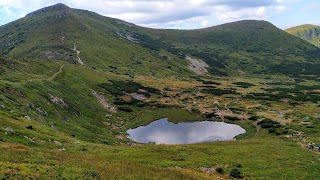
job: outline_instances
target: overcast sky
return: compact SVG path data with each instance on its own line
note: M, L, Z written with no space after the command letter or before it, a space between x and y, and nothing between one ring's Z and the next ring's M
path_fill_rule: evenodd
M0 0L0 26L17 19L23 17L27 14L40 8L59 3L63 3L73 8L84 9L96 12L102 15L117 18L143 26L155 28L193 29L217 25L229 22L246 19L265 20L270 22L280 28L284 29L293 26L310 23L320 25L320 0Z

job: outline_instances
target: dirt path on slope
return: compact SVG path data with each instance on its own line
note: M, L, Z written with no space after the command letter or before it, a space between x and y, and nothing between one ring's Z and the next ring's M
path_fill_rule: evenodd
M61 72L62 74L62 69L63 69L65 65L61 65L61 66L58 72L57 72L47 79L48 80L54 80Z
M80 59L79 55L81 52L81 51L76 49L76 45L74 45L72 50L76 52L77 56L77 60L80 65L84 65L83 61Z

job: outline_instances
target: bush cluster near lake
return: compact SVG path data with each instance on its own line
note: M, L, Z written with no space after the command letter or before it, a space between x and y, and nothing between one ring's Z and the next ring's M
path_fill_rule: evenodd
M160 90L154 88L148 87L143 86L139 83L131 81L111 81L111 83L106 83L98 84L98 85L113 95L118 96L125 95L125 93L123 92L129 93L138 92L139 88L140 89L147 91L147 92L140 91L139 93L148 97L152 96L148 93L160 94L161 93Z

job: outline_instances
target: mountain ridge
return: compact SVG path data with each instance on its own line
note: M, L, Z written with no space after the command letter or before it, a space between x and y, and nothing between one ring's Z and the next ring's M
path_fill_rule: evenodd
M316 25L309 24L305 24L303 25L297 26L290 28L286 29L285 31L308 42L318 47L320 47L320 26Z
M17 58L58 59L77 64L77 53L73 49L74 44L78 47L83 60L90 59L91 66L103 66L107 68L115 65L114 60L119 56L124 56L122 68L132 63L127 55L143 50L155 60L144 64L155 64L171 74L177 70L189 71L186 65L189 62L185 60L186 55L191 55L201 59L209 65L209 73L220 75L235 74L239 69L247 73L273 72L281 70L280 73L305 73L299 67L308 66L314 74L312 63L319 61L320 50L304 43L300 39L291 37L270 23L265 21L246 20L195 30L176 30L154 29L142 27L120 20L99 15L91 11L73 9L61 4L56 4L36 11L21 19L0 28L0 54ZM164 56L153 54L162 50L178 61L158 61ZM109 50L115 53L108 54L103 48L107 43ZM133 49L123 54L119 47ZM290 66L297 66L294 70L289 72L285 71ZM165 67L175 67L173 72ZM277 64L282 64L282 68L277 68ZM291 58L292 55L301 58ZM297 60L301 65L295 65ZM92 44L92 49L87 45ZM122 64L117 63L117 67Z

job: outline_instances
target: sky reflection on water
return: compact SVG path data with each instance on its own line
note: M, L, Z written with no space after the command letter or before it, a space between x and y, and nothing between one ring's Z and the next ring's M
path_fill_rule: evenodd
M176 124L169 122L167 118L164 118L153 122L146 126L141 126L137 128L128 130L129 138L136 142L143 143L155 142L157 144L187 144L203 142L216 141L232 140L237 135L245 133L244 129L237 125L224 123L225 122L217 122L207 121L187 123L180 123Z

